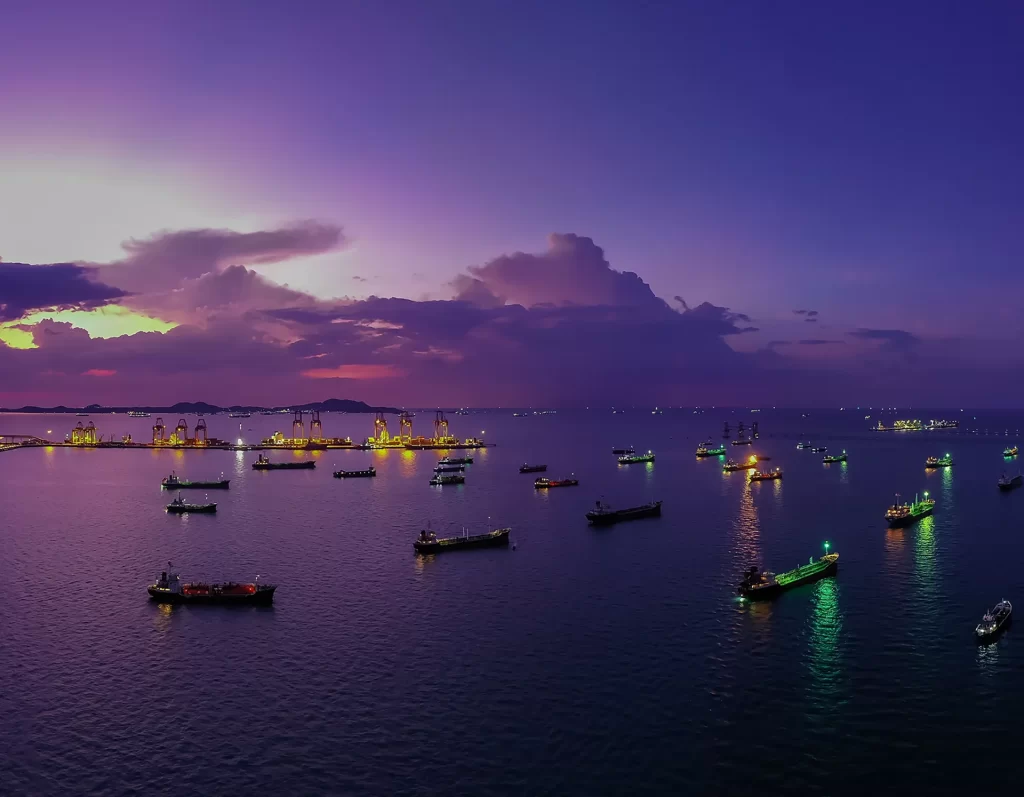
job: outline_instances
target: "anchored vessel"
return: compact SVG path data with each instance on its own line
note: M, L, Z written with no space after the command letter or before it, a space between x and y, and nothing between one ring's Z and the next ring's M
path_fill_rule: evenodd
M457 464L462 465L469 464L473 464L474 460L473 456L466 456L462 457L445 457L439 460L439 464L443 463L448 464Z
M465 481L465 476L460 473L436 473L428 483L433 486L439 486L457 484L463 484Z
M844 448L841 454L829 455L824 456L822 461L827 464L832 463L847 462L847 454Z
M438 538L434 532L428 529L421 531L419 537L414 542L414 549L419 553L434 553L464 548L504 546L508 545L511 528L505 528L478 535L469 535L465 528L462 536L443 538Z
M127 417L150 417L150 413L142 411L131 410L127 412Z
M573 478L563 479L559 479L537 478L534 483L536 489L575 486L579 484L578 480Z
M1021 474L1020 473L1010 476L1003 474L998 481L999 489L1003 491L1009 491L1021 486L1023 480Z
M1018 455L1019 451L1018 447L1015 445L1012 447L1008 447L1004 449L1003 454L1004 457L1014 457Z
M827 553L816 561L812 559L807 563L787 572L775 574L769 571L760 572L757 567L751 567L738 587L739 595L749 599L771 598L788 589L834 575L837 572L839 553ZM829 546L826 542L826 552Z
M307 460L287 462L271 462L265 455L260 454L255 462L253 463L252 468L258 470L275 470L298 469L314 469L317 463L313 460Z
M715 448L710 440L708 442L702 443L696 448L696 457L703 457L724 455L727 452L723 444Z
M743 470L754 470L756 467L758 459L756 455L751 455L750 458L741 462L736 462L731 459L727 461L723 467L723 472L729 472Z
M636 453L621 456L617 459L619 464L630 464L650 462L655 462L655 454L649 450L644 454L634 454Z
M624 448L613 448L612 453L615 455L631 455L635 453L635 450L632 446Z
M1012 606L1010 602L1004 599L985 613L981 621L976 627L975 631L978 640L987 640L992 638L996 635L1009 623L1012 613Z
M610 525L618 522L650 517L658 517L661 513L661 501L657 501L631 508L615 510L600 501L596 501L596 508L587 512L586 516L589 522L594 525Z
M895 497L894 504L885 512L885 518L888 522L890 527L899 527L909 525L933 513L936 500L928 498L928 492L924 492L924 498L919 501L916 495L913 504L900 504L898 493Z
M354 470L350 471L342 470L334 471L333 476L336 478L344 478L373 477L377 476L375 468L372 466L363 470Z
M188 513L215 513L218 505L214 503L194 504L186 502L179 494L170 504L166 505L166 510L171 513L183 514Z
M544 472L548 469L546 465L533 465L525 464L519 467L519 471L521 474L525 473Z
M827 451L827 447L812 447L811 450L814 453L824 453Z
M769 471L753 470L749 477L751 481L772 480L782 479L783 473L779 468L775 468Z
M255 583L238 583L234 582L214 583L195 582L182 583L178 574L172 569L162 572L158 581L147 588L150 597L160 602L179 603L249 605L266 605L272 603L276 585L259 583L259 575Z
M928 425L925 428L929 430L952 428L958 428L959 422L955 420L951 420L934 419L929 421Z
M199 481L193 481L181 479L173 472L161 481L161 487L169 489L205 488L212 489L227 489L231 480L223 478L223 473L221 480Z
M948 453L941 458L937 458L933 456L929 456L926 460L926 469L933 469L943 467L951 466L954 464L950 454Z
M459 464L449 463L443 460L440 460L434 469L434 473L462 473L465 469L465 465Z

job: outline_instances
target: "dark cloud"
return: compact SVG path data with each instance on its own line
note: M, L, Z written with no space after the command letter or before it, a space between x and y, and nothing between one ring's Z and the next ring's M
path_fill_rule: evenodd
M772 340L766 344L765 348L770 349L777 347L791 345L794 343L790 340Z
M719 335L741 334L739 333L758 331L756 327L748 326L742 327L738 326L739 322L749 324L751 320L748 315L732 311L728 308L714 305L709 302L705 302L681 314L683 318L713 325Z
M681 296L677 295L673 297L676 302L680 304L683 310L688 310L690 309L685 300Z
M792 311L794 314L803 316L814 317L818 315L818 311L814 310L798 309Z
M893 351L908 351L921 343L921 339L906 330L858 328L848 333L853 337L863 340L877 341L883 344L883 348Z
M0 321L14 321L31 311L95 306L127 295L124 291L97 281L95 269L68 263L41 265L0 262Z
M803 320L807 323L816 323L818 322L818 318L814 317L807 317Z
M359 283L367 282L367 278L357 275L353 275L352 279L354 281L361 282Z
M810 346L814 346L832 344L842 344L846 342L839 340L813 339L803 339L797 342L801 345Z

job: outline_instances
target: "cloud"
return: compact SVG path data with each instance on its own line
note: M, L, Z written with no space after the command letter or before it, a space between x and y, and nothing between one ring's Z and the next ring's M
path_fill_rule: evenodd
M922 342L919 338L906 330L859 328L849 332L850 336L863 340L880 342L883 349L894 351L907 351L912 349Z
M117 371L115 370L93 368L83 372L83 376L108 377L116 375Z
M353 275L352 277L353 281L356 281L362 283L367 282L367 278L357 275Z
M814 323L818 322L818 318L814 317L808 317L803 320L807 323Z
M131 239L121 244L127 257L113 263L98 266L101 277L112 284L134 291L159 291L177 287L182 279L194 279L234 264L242 263L247 265L277 263L298 257L324 253L341 246L345 241L340 226L307 221L275 229L244 233L222 229L196 229L176 231L163 231L144 239Z
M792 311L794 314L799 315L811 317L813 318L819 314L817 310L796 309Z
M124 291L96 280L96 269L68 263L40 265L0 262L0 321L14 321L34 310L53 310L94 306L126 296Z
M800 345L811 346L817 346L831 344L843 344L846 342L839 340L813 339L803 339L798 341Z
M757 327L749 326L739 327L740 322L749 324L751 320L748 315L732 311L728 308L714 305L709 302L705 302L682 313L684 318L714 325L721 335L728 335L759 331Z
M363 380L386 379L399 377L404 375L404 371L392 365L372 364L349 364L328 368L322 368L310 369L302 372L302 376L315 379L344 379Z
M679 295L674 295L673 300L680 304L683 310L688 310L690 309L685 300Z

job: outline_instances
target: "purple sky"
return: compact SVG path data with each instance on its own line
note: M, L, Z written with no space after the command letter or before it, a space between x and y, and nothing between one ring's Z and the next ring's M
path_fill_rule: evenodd
M0 403L287 402L341 396L395 404L916 404L1020 406L1024 385L1020 262L1024 247L1024 108L1018 96L1024 64L1024 7L1017 3L779 3L394 2L18 4L4 10L0 73L0 342Z

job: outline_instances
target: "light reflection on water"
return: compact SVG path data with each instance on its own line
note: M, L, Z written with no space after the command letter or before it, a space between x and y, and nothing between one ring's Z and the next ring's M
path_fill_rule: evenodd
M840 691L843 677L841 655L839 647L843 621L839 603L840 588L836 577L829 577L816 582L811 602L812 608L809 665L814 694L822 701L830 700Z

